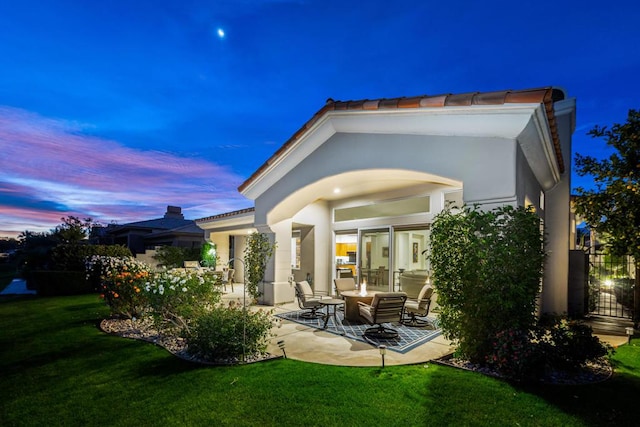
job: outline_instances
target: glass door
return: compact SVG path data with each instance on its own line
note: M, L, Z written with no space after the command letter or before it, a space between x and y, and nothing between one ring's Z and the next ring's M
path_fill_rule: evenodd
M359 229L358 263L358 282L361 286L365 282L367 290L384 291L389 291L392 283L391 275L390 262L392 255L390 249L390 229L388 227L377 229Z
M394 291L402 291L407 293L411 297L416 297L422 287L429 278L430 274L429 255L429 249L430 231L428 225L417 226L397 227L393 230L394 251L393 260L393 287Z

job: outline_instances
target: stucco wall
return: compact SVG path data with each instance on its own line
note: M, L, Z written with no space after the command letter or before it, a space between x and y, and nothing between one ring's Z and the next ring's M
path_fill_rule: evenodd
M327 141L260 196L256 201L256 224L266 224L268 215L290 195L302 188L326 177L357 170L394 169L403 169L424 172L463 182L465 200L469 203L482 203L507 201L513 203L515 198L516 141L497 138L468 138L437 136L337 134ZM288 199L286 205L292 215L314 200ZM284 214L279 214L275 221L282 219Z

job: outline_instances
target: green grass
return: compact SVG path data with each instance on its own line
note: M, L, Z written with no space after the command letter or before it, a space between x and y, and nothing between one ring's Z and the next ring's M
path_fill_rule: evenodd
M448 425L545 426L626 425L637 424L637 416L632 410L640 392L640 340L619 349L615 357L616 371L615 377L604 383L585 386L522 387L473 373L433 364L379 368L355 368L328 366L283 359L236 367L207 367L182 361L151 344L105 335L96 326L108 312L94 294L70 297L46 298L25 297L0 302L0 419L3 426L22 425L101 425L143 426L166 425L300 426L444 426Z

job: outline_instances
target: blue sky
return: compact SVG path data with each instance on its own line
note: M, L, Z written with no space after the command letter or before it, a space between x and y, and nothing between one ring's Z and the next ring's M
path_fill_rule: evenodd
M297 0L171 1L0 0L0 236L14 236L23 230L48 231L67 215L90 217L103 223L122 223L162 216L168 204L182 206L185 216L193 219L252 206L235 189L329 99L343 100L558 86L577 99L577 126L574 136L574 152L602 157L607 154L603 142L584 135L592 126L624 122L629 108L640 109L640 32L637 27L640 3L624 0L613 2L545 0L531 2ZM590 184L575 177L573 186Z

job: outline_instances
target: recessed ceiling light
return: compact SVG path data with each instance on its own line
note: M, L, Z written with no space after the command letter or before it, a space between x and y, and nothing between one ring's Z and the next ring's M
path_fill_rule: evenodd
M341 192L340 188L336 188L333 190L334 194L337 194Z

